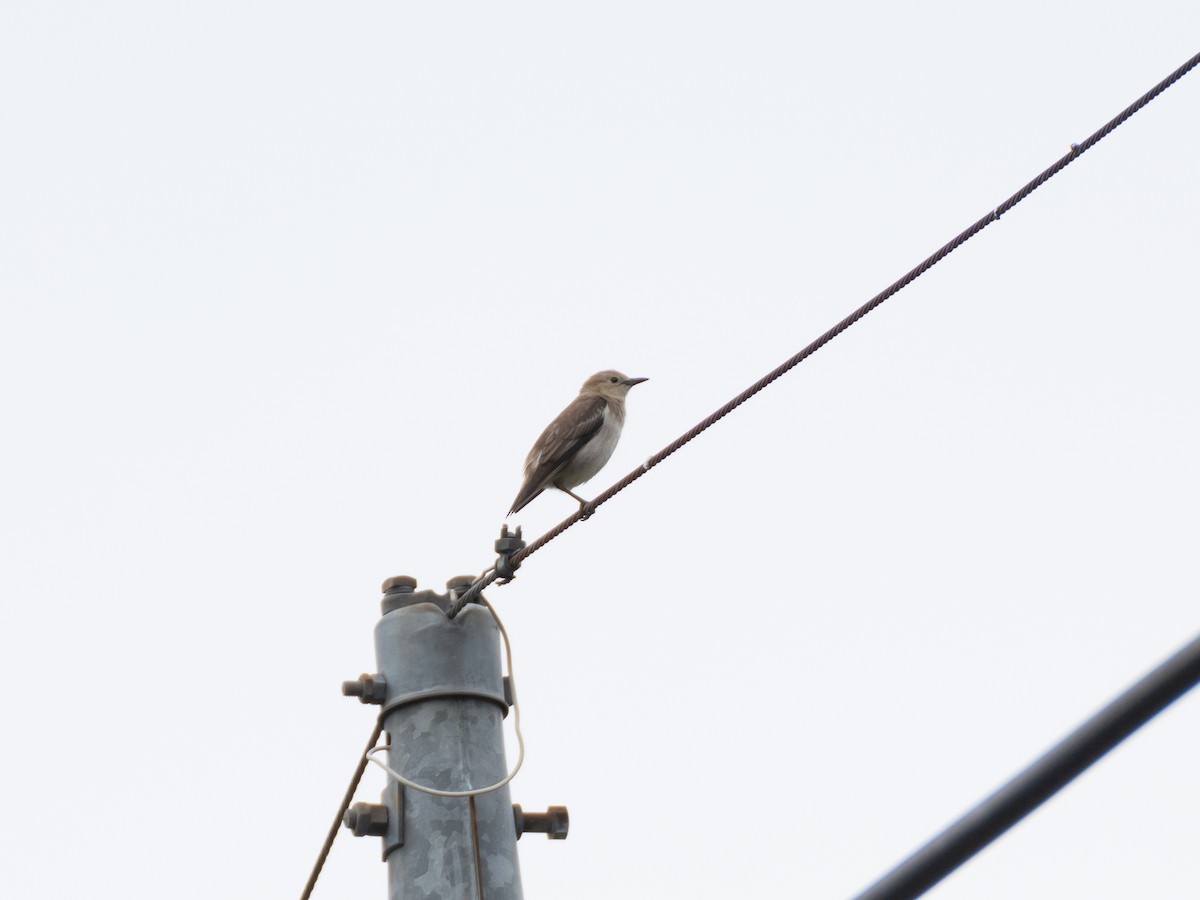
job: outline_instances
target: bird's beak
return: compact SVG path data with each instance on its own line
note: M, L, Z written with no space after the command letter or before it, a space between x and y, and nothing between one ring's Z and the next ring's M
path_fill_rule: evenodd
M649 380L648 378L640 377L634 378L627 378L623 383L628 386L633 386Z

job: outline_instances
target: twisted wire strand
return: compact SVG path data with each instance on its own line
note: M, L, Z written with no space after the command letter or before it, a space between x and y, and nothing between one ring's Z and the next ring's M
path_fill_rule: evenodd
M377 744L383 728L383 717L381 714L377 719L366 748L358 763L346 792L307 882L301 896L301 900L309 900L336 838L342 826L343 818L351 804L355 793L367 766L367 753Z
M971 225L916 266L804 348L649 458L595 498L587 515L611 499L695 438L816 352L938 263L960 246L999 219L1193 69L1200 64L1199 52L1079 144L1072 144L1068 152L993 210ZM586 517L581 508L511 556L510 562L515 567ZM469 587L449 613L453 617L465 605L497 579L495 570L485 574Z

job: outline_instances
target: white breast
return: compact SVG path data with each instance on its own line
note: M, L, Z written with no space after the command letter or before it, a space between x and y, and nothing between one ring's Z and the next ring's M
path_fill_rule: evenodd
M570 489L589 480L599 472L610 459L617 445L623 424L619 417L614 414L610 406L606 405L601 426L595 435L578 451L574 457L559 473L553 483Z

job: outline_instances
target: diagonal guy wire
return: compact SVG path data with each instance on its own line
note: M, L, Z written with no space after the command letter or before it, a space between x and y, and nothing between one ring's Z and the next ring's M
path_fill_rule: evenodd
M938 263L961 245L1005 214L1171 86L1200 63L1199 52L1078 145L1073 143L1067 153L1014 194L807 346L676 439L599 495L590 505L594 511L703 432L802 362ZM582 519L581 510L563 520L510 558L511 565L515 567ZM451 618L498 577L493 569L482 576L463 594L449 612Z
M365 750L359 760L334 820L329 830L301 896L301 900L309 900L336 838L343 824L343 817L349 808L367 765L368 758L367 754L377 743L383 728L383 716L379 715Z

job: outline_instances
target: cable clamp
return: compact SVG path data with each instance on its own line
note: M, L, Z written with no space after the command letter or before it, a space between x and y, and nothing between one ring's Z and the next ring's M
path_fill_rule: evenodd
M515 532L510 534L507 525L503 525L500 534L500 538L495 541L494 548L498 555L495 570L499 580L499 584L506 584L514 578L520 563L512 560L513 555L526 547L526 543L523 539L521 526L517 526Z

